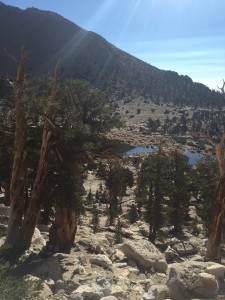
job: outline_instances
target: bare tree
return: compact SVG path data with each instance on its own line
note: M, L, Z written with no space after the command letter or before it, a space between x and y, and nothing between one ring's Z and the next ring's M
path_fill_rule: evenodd
M48 99L47 112L44 124L42 139L42 143L40 151L40 155L39 160L36 177L32 189L31 198L30 198L27 210L26 210L24 218L21 229L20 245L19 246L22 250L29 249L34 231L39 217L41 206L41 201L44 194L46 183L48 171L48 166L51 149L51 138L53 134L54 130L54 125L53 123L57 108L56 98L57 94L57 86L58 88L57 79L58 65L57 63L55 70L50 97Z
M6 49L6 52L11 59L15 62L17 66L17 70L16 79L14 86L14 92L16 115L15 133L14 148L14 157L10 187L10 200L11 204L10 209L10 216L9 220L7 233L6 238L6 242L14 246L18 244L24 208L24 190L26 178L27 168L27 151L26 147L27 137L27 126L26 115L22 100L23 96L24 88L24 80L25 76L24 69L24 64L28 58L28 54L24 46L22 46L19 61L10 53Z
M17 73L16 82L14 88L14 92L16 111L16 123L14 147L15 148L10 189L10 201L11 203L9 220L7 233L5 242L13 247L22 251L29 249L36 224L40 213L41 203L45 188L48 169L48 165L51 148L51 139L54 129L53 121L57 107L56 101L57 89L57 75L58 65L56 65L53 82L52 85L51 94L48 99L47 110L43 129L42 142L40 153L39 162L36 177L34 182L30 199L26 210L24 213L24 189L26 180L27 166L27 127L26 114L23 103L24 83L25 74L24 73L24 64L28 56L27 52L23 46L21 49L21 56L19 62L17 60L12 54L6 51L9 57L10 56L17 65Z
M219 143L214 142L212 138L208 137L208 141L215 147L216 157L220 172L220 179L218 184L213 198L211 202L211 218L209 227L209 231L207 249L207 257L218 262L222 261L221 260L221 245L223 234L223 222L225 211L225 152L224 148L225 140L225 133L223 133L220 139ZM220 89L225 98L225 82L223 79L223 85Z

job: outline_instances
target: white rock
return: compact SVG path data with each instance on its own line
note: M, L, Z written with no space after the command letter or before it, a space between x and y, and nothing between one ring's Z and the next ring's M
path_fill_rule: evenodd
M3 244L4 246L5 241L5 237L1 237L0 240L0 248Z
M188 287L198 295L202 297L208 298L212 298L216 296L218 293L219 286L215 276L207 273L201 273L198 275L193 277L192 280L193 283Z
M100 288L102 292L104 295L105 296L109 296L111 293L112 287L111 289L111 284L109 280L109 279L106 278L102 276L98 276L96 279L97 284Z
M125 263L115 263L114 262L113 267L118 268L123 268L127 267L127 263L123 262Z
M144 294L142 299L145 300L159 300L157 289L154 289L150 288L147 293Z
M138 268L133 267L129 267L128 269L131 275L132 274L138 275L140 272Z
M62 274L60 265L58 259L55 257L51 257L44 259L40 259L32 261L28 266L27 264L27 271L31 274L38 277L42 278L44 281L46 278L50 278L55 281L62 279Z
M156 289L158 293L158 300L164 300L168 298L169 296L169 290L167 286L165 285L152 285L151 287L152 289Z
M94 295L94 292L92 288L88 285L82 285L80 286L70 295L69 300L71 300L75 299L76 295L80 295L86 299L93 299Z
M190 299L190 294L193 298L195 295L195 283L199 278L199 274L205 272L206 268L211 265L213 264L209 262L187 261L186 262L170 264L169 266L168 279L167 285L169 289L169 293L170 297L174 300L178 300L185 299L189 297Z
M116 279L117 280L123 280L128 277L130 273L128 269L126 268L120 269L122 268L113 268L114 276Z
M99 255L92 256L89 261L90 261L91 264L94 264L104 268L107 268L112 269L112 262L106 255L98 254Z
M118 249L116 249L114 255L114 260L117 261L122 261L124 258L124 253Z
M86 274L86 271L84 267L80 265L79 265L75 267L73 273L73 274L77 274L82 275Z
M46 241L45 240L41 234L40 230L37 228L35 228L34 234L32 238L31 247L35 250L40 250L46 245Z
M46 300L50 299L53 295L51 290L47 284L43 282L42 284L42 288L39 294L34 298L37 300ZM30 280L28 281L33 281L40 280L40 278L30 275L28 275L24 277L25 281Z
M100 300L117 300L117 298L113 296L108 296L100 298Z
M220 264L214 264L206 268L206 272L215 276L215 277L219 279L223 279L225 274L225 266Z
M181 242L176 244L172 247L178 254L179 255L187 255L194 254L198 253L198 249L191 243L187 241L183 241L185 242Z
M113 285L112 288L112 290L111 295L117 297L123 298L124 297L126 293L126 290L123 286L123 288L117 285Z
M121 249L124 253L127 258L130 258L137 262L138 265L144 268L149 269L152 267L157 271L162 272L166 272L167 268L167 264L163 255L153 244L148 241L144 240L139 240L141 241L129 241L125 243L121 246Z
M188 210L189 208L188 214L190 218L194 220L197 219L199 222L199 218L197 214L196 207L194 206L189 206Z
M52 278L47 277L44 282L51 288L54 287L55 283L54 280L50 279Z

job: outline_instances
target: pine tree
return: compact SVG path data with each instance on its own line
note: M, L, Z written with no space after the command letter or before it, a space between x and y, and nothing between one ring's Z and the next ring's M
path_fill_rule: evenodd
M91 189L90 187L86 200L88 204L88 205L93 204L93 195Z
M171 153L171 177L172 175L171 191L169 195L170 198L169 213L170 224L174 226L173 233L176 234L181 233L182 229L182 225L184 222L188 214L188 209L190 197L189 178L188 174L190 170L188 163L188 158L180 153L176 150Z
M129 220L131 224L134 223L139 220L139 216L136 205L134 204L132 204L128 212L129 216Z
M92 211L92 219L91 223L93 227L93 233L96 234L94 233L98 232L99 228L99 212L96 205L94 205Z
M131 187L133 186L133 174L129 169L124 167L119 164L119 162L116 162L110 165L110 169L107 175L106 182L106 186L109 191L109 205L110 203L109 212L109 223L111 226L114 222L115 218L121 210L121 204L123 196L126 194L126 190L128 186Z
M197 186L198 195L197 196L199 203L197 206L197 212L199 216L200 216L204 223L204 227L207 233L211 216L210 204L215 192L217 184L219 180L219 169L215 159L210 157L206 157L195 164L195 169L191 173L191 178L192 186ZM194 176L192 175L194 171Z
M120 219L119 217L117 220L117 223L115 229L115 233L114 238L115 244L118 244L122 243L123 239L122 234L122 228L121 224Z
M169 192L171 184L171 171L169 162L168 158L164 152L159 148L158 152L147 158L143 162L141 168L139 182L139 186L138 191L136 196L143 201L146 209L145 218L149 225L149 240L154 243L157 236L157 232L163 225L165 221L165 203L164 196L167 196Z

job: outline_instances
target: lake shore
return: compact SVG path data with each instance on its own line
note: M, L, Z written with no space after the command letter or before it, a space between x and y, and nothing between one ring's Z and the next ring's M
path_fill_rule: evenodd
M122 129L114 129L109 132L106 136L108 139L117 141L125 143L133 148L140 147L152 148L160 146L165 152L170 152L176 149L182 153L189 151L195 153L200 153L206 155L213 155L213 148L206 144L200 149L198 140L196 141L191 135L182 137L175 137L168 135L162 135L159 133L153 133L150 135L144 134L138 131L130 130L124 128ZM178 142L179 139L183 142ZM147 150L146 152L152 152Z

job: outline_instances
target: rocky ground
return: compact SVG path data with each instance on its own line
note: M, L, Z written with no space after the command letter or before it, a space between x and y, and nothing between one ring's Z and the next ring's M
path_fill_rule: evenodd
M171 120L175 118L179 119L184 112L187 118L191 118L196 109L192 107L185 106L181 107L177 107L171 104L162 104L160 105L156 104L150 100L145 100L141 97L136 97L131 101L121 100L117 102L117 112L121 115L124 122L124 127L121 129L115 129L110 131L107 135L109 139L123 142L134 147L143 147L156 146L160 145L164 151L169 151L175 149L179 149L183 152L184 148L195 152L201 150L201 152L207 154L207 153L211 154L214 150L212 146L207 143L206 139L197 139L190 134L187 134L177 139L172 136L158 132L151 132L151 135L145 133L149 131L147 125L149 117L155 120L159 119L162 125L167 118ZM198 110L202 110L199 107ZM172 123L175 125L175 121Z
M178 108L172 104L156 104L150 99L146 100L141 97L135 97L132 101L120 100L117 102L118 104L117 110L119 113L125 120L127 126L133 128L133 129L141 127L146 127L147 122L149 117L153 118L154 120L159 119L162 123L167 118L171 118L175 117L179 118L184 110L190 118L195 110L193 107L186 106Z
M129 223L126 212L127 204L133 201L133 190L130 189L126 198L124 212L121 217L123 240L121 244L115 244L115 227L107 226L105 211L106 207L102 204L99 208L100 222L99 231L94 235L91 223L91 207L87 207L85 215L81 219L74 245L70 254L57 253L57 249L51 249L47 252L42 250L48 238L49 226L39 224L34 235L31 249L20 258L20 273L27 278L41 278L44 282L44 288L36 300L114 300L118 299L137 300L161 300L170 299L174 300L197 299L225 299L225 285L224 281L225 269L224 264L217 264L205 260L206 240L203 234L200 219L198 226L199 231L198 235L191 234L189 228L184 228L184 234L181 240L169 235L169 228L163 228L155 246L148 241L148 227L146 223L140 220L133 224ZM9 211L9 209L0 206L0 215L1 243L3 243ZM86 189L97 188L100 182L96 181L93 173L89 173L86 184ZM195 206L190 206L190 218L196 218Z

